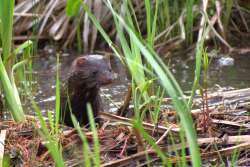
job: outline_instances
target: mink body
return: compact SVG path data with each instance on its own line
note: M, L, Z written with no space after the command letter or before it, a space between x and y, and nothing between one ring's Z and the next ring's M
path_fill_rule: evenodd
M98 117L98 113L101 109L101 99L99 94L100 86L105 85L111 83L113 79L112 74L110 63L108 59L101 55L89 55L85 56L82 56L75 59L72 64L65 84L62 89L61 98L61 108L60 117L61 123L64 123L65 125L73 127L73 123L71 117L71 112L74 114L80 125L86 125L89 123L87 111L87 103L90 103L91 105L94 117Z

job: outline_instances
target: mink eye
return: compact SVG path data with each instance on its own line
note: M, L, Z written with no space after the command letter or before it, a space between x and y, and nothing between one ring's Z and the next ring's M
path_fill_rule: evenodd
M93 71L92 73L93 75L97 75L98 71Z

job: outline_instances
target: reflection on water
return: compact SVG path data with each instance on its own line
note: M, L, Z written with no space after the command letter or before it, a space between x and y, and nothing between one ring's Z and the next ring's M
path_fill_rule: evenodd
M246 55L242 56L238 55L233 57L235 60L234 65L230 66L219 66L218 58L214 58L210 61L209 72L209 78L208 83L210 88L216 85L223 87L229 87L240 88L249 87L250 81L249 77L250 69L250 57ZM49 110L54 111L55 95L55 86L56 64L56 59L55 55L51 55L46 57L41 57L34 60L34 72L36 72L35 77L37 80L37 85L35 93L35 99L39 104L43 112L47 112ZM125 70L121 70L121 64L113 63L114 70L117 74L118 78L111 84L101 88L101 95L104 103L104 107L105 111L110 110L110 109L114 111L120 104L127 91L128 80L126 74ZM183 57L175 57L171 62L169 67L179 83L182 88L186 91L191 89L192 83L194 76L194 72L195 66L194 64L195 60L191 59L183 61ZM64 80L71 62L74 57L68 54L64 54L61 59L61 79L63 83L63 79Z
M250 59L249 55L236 55L232 57L234 58L234 64L232 65L225 66L221 66L220 61L222 59L216 58L214 58L210 59L209 71L208 84L210 88L215 86L218 85L222 87L244 88L250 86L250 80L249 76L250 70ZM170 67L174 75L181 86L184 90L190 90L192 85L192 81L194 77L195 64L195 60L181 61L181 57L177 57L173 62ZM201 76L202 78L202 73Z

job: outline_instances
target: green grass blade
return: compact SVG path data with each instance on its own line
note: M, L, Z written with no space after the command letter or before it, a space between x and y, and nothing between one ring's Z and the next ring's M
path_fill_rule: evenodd
M118 35L123 51L126 61L126 63L132 75L132 79L135 80L136 83L140 90L143 95L145 101L147 101L149 97L146 91L143 90L143 85L145 84L146 80L146 78L144 72L144 68L138 68L138 66L142 66L143 67L141 55L140 50L136 45L133 45L133 41L130 37L129 43L128 41L125 36L126 36L122 24L120 24L118 20L114 18L116 26L116 30L118 31ZM141 34L137 33L137 29L135 25L134 27L134 23L130 12L128 9L128 6L129 4L126 0L123 5L123 9L124 7L126 17L124 18L126 19L129 26L132 30L139 38Z
M59 71L59 56L57 53L57 65L56 80L56 103L55 107L56 105L55 114L55 124L56 136L58 136L58 131L59 127L58 126L60 111L60 86Z
M230 19L230 18L232 11L233 4L233 0L228 0L224 2L226 3L226 5L225 10L226 8L225 13L225 14L223 18L223 24L226 34L227 32L228 26Z
M193 39L192 30L193 32L193 8L194 0L186 0L186 6L187 14L186 29L187 39L188 43L192 43Z
M17 63L14 65L13 66L11 72L11 77L10 75L11 82L13 89L13 93L15 94L16 98L20 97L18 95L18 90L15 83L14 72L19 68L23 66L27 63L28 63L28 60L24 60L22 61L21 61ZM18 100L17 100L20 104L21 105L20 99Z
M83 143L83 151L84 161L84 165L87 167L91 167L91 159L92 151L91 153L89 145L87 139L87 138L85 134L85 133L82 132L81 128L78 123L78 122L73 114L71 114L71 117L73 124L77 131Z
M10 55L11 51L12 37L12 32L13 26L12 28L13 21L14 5L15 1L13 0L1 0L0 3L0 18L1 22L0 26L2 43L3 53L3 61L5 65L6 61Z
M1 0L0 3L0 20L1 24L0 25L0 30L1 44L3 51L3 55L1 56L0 54L0 78L2 85L7 104L15 121L20 122L25 120L25 116L22 107L20 99L18 93L17 88L16 88L14 83L14 79L12 79L12 84L11 82L8 75L4 65L11 54L12 34L13 15L14 9L14 0ZM7 68L10 69L10 67Z
M69 16L76 16L79 11L81 3L81 0L67 0L66 10L66 14Z
M146 19L147 29L147 33L148 41L151 41L151 37L150 39L151 35L151 23L152 25L151 20L151 3L150 2L152 1L148 0L145 0L144 2L146 10Z
M194 95L195 95L195 92L199 85L200 77L201 70L202 58L202 47L200 43L199 43L196 48L196 56L195 56L196 58L195 73L194 81L191 92L191 95L188 102L188 108L191 109Z
M16 75L17 84L19 83L20 85L20 81L22 81L22 83L20 86L19 84L21 90L22 88L25 92L25 94L24 96L28 97L28 93L32 91L32 83L33 79L32 72L32 61L31 57L33 48L33 42L29 40L27 41L26 41L17 47L13 52L9 58L11 60L15 61L17 54L22 54L20 57L20 61L27 60L28 60L28 63L21 68L20 68L16 71ZM28 70L28 74L26 73Z
M51 111L48 111L47 114L50 127L51 131L50 129L51 133L51 135L54 136L55 134L55 128L53 119L53 115Z
M59 143L58 145L57 140L55 141L53 137L50 135L49 130L47 127L46 123L40 110L36 103L35 104L34 100L31 100L32 105L36 113L41 126L41 129L39 129L39 133L43 138L43 139L47 141L46 145L45 145L48 149L50 154L58 167L64 167L64 161L62 155L61 149L59 147Z
M6 100L7 103L13 117L15 121L20 122L25 120L25 117L20 100L20 99L17 93L17 89L15 88L13 88L13 86L8 76L1 58L0 56L0 80L2 84L3 89Z
M87 107L88 117L90 124L91 130L93 133L94 146L95 160L94 159L95 166L99 167L101 164L100 150L100 146L98 138L98 134L95 123L94 118L92 111L91 105L88 102Z
M154 47L154 43L157 27L157 21L158 15L159 3L157 0L155 3L155 10L152 26L152 30L150 40L150 44L152 48Z
M23 50L29 47L32 47L33 46L33 42L31 40L27 40L29 41L26 41L20 45L13 51L13 55L15 56Z
M146 141L150 144L157 154L161 159L163 163L163 166L171 166L171 164L167 156L162 152L160 148L155 142L149 134L148 136L148 134L144 129L141 124L142 123L137 121L139 120L135 121L133 124L135 129L136 128L137 129Z
M149 45L153 47L154 43L154 39L156 34L156 29L157 31L156 27L157 23L158 13L159 2L157 1L155 1L155 7L154 16L151 11L153 10L153 7L150 5L152 5L150 0L145 0L146 13L147 31L147 38ZM153 17L153 22L152 20Z

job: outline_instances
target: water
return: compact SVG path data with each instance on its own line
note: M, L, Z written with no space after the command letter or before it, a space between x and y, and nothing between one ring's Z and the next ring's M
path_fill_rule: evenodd
M208 75L208 84L210 88L217 87L230 87L238 89L248 87L250 86L250 80L249 76L250 70L250 55L236 55L231 57L235 60L233 66L231 63L227 65L221 65L221 58L214 58L210 59L209 70ZM181 57L177 57L170 66L170 68L172 72L183 89L187 91L191 89L193 83L195 67L195 61L194 59L190 59L183 61ZM201 77L203 76L201 73Z
M247 55L236 55L232 57L234 60L233 64L227 65L220 65L220 58L215 58L211 59L209 67L209 75L208 82L209 88L220 87L232 87L237 89L242 88L249 87L250 85L249 72L250 74L250 57ZM35 77L37 81L36 86L35 95L35 99L38 103L45 115L47 111L54 111L55 95L55 86L56 64L56 58L55 54L44 57L46 56L41 56L34 60L34 67ZM114 111L118 107L120 106L127 91L128 83L127 74L123 67L122 69L120 64L113 61L112 65L115 73L119 77L111 84L101 88L101 94L104 104L104 110L106 111L110 110ZM184 91L188 91L191 89L194 77L195 60L191 58L183 61L183 57L179 56L172 59L169 67L173 74L176 78L181 87ZM64 80L71 62L75 57L71 54L64 53L61 58L61 78L63 83L63 79ZM167 63L170 60L166 60Z

